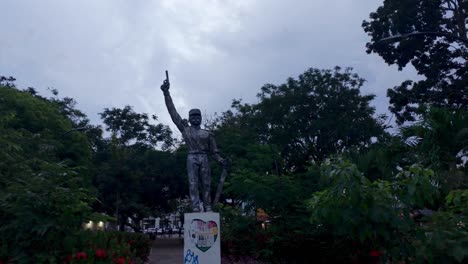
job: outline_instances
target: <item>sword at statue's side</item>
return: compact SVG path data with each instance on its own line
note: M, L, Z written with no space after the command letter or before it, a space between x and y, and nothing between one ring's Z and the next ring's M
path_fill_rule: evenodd
M219 201L219 200L223 187L225 180L228 174L227 169L228 168L224 167L223 168L218 185L214 200L213 201L213 208Z

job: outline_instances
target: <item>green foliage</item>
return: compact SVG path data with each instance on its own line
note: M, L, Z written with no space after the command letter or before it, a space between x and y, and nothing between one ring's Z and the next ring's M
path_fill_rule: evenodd
M66 137L61 136L72 128L73 122L63 115L55 103L45 98L26 92L19 91L12 85L0 86L0 233L1 255L11 257L13 262L24 263L41 263L58 256L63 237L79 229L83 221L88 217L91 212L90 204L93 198L93 194L86 166L89 162L89 150L86 143L86 139L81 135L71 134Z
M460 110L456 111L437 108L430 108L425 111L421 121L400 129L400 134L392 137L389 141L385 141L375 145L367 152L358 151L347 153L357 165L363 176L377 183L382 179L384 183L391 186L390 193L398 199L398 210L403 212L403 216L412 218L409 222L408 231L399 235L398 226L394 227L397 231L395 238L401 239L389 242L394 245L398 244L405 245L404 249L388 245L380 244L380 249L385 250L386 255L394 259L404 259L414 262L430 262L434 263L447 262L462 262L466 257L466 234L464 228L466 224L466 172L466 131L467 126L466 117L466 111ZM328 187L323 193L321 198L332 202L328 208L337 208L336 200ZM371 185L367 182L361 186L364 190L359 189L355 192L364 196ZM341 226L337 221L334 226L329 228L336 236ZM340 220L341 210L337 209L327 217L336 217ZM374 189L375 195L388 194L385 190ZM432 208L421 210L427 214L420 218L420 208ZM353 202L347 200L355 209L357 200ZM409 168L398 173L398 168ZM330 184L330 180L327 176L324 182ZM390 212L392 208L381 206ZM363 222L361 227L370 226ZM420 166L432 169L423 170ZM347 240L341 236L336 239ZM392 220L388 217L382 219ZM377 197L370 200L374 200L381 197Z
M279 151L277 147L271 144L262 144L258 142L258 136L252 128L249 115L243 114L235 114L230 110L223 113L223 115L213 122L213 127L219 147L223 152L231 161L230 167L232 171L241 170L246 170L261 174L268 173L279 174L280 159L279 155Z
M13 257L13 260L20 262L27 262L47 256L56 256L61 246L63 237L78 229L84 220L90 213L90 195L88 190L81 188L82 184L80 177L74 172L58 166L50 166L41 168L44 172L38 175L20 175L9 183L0 196L0 209L2 213L2 225L0 229L2 236L0 243L4 246L2 255Z
M126 219L131 218L137 223L144 217L170 210L171 200L184 196L187 192L184 167L179 166L182 162L180 150L173 152L157 150L156 147L168 148L173 142L170 129L166 126L161 124L150 124L148 115L135 113L129 105L122 109L117 108L106 109L100 114L106 126L106 130L112 133L111 138L101 139L94 157L94 165L95 169L93 181L99 192L99 198L100 204L96 205L96 209L116 217L120 226L129 225ZM133 230L139 231L138 225L132 225ZM153 114L153 120L157 120Z
M445 187L449 188L466 188L468 184L465 179L456 177L459 172L463 172L466 176L466 167L464 164L468 151L468 112L463 110L453 111L442 109L432 107L425 112L421 121L410 126L401 129L402 137L408 140L412 139L416 142L411 143L412 147L410 150L416 157L418 162L437 171L443 171L447 172L441 180Z
M465 190L453 190L446 196L445 201L446 207L451 211L455 213L464 213L464 214L468 213L468 189L463 189Z
M327 230L330 229L336 236L355 241L366 242L368 249L379 249L385 246L393 246L399 242L404 233L410 231L410 223L407 217L408 210L402 205L400 200L395 197L392 184L390 182L380 181L371 182L366 178L357 170L356 166L344 161L339 160L334 163L328 163L324 165L324 177L329 177L330 187L324 190L315 193L309 203L311 213L311 222Z
M467 153L467 133L468 129L467 112L462 110L454 111L431 107L422 114L423 119L408 126L401 127L399 133L382 142L373 145L368 151L354 150L349 151L346 156L354 162L367 178L372 180L381 179L393 181L398 173L398 168L403 168L415 164L433 170L435 183L441 187L442 198L453 189L463 189L468 186L466 161ZM444 203L440 199L439 204Z
M446 196L445 201L446 201L444 210L437 211L431 218L427 219L428 222L420 227L421 231L426 235L417 237L413 242L416 252L416 260L422 263L428 262L433 263L460 263L468 259L468 190L453 190Z
M234 199L233 205L243 204L246 214L254 214L258 207L265 211L270 218L270 224L264 233L267 238L265 243L260 243L264 248L257 248L257 256L270 261L274 259L286 259L290 262L300 262L304 251L312 251L319 255L335 256L331 252L323 248L324 243L344 250L343 243L333 243L329 237L318 237L318 232L308 221L308 213L304 201L318 188L319 174L316 164L329 155L351 148L362 149L370 147L372 137L380 138L385 136L381 122L373 118L374 110L368 104L374 97L360 95L359 89L365 81L348 69L343 71L338 67L333 70L310 69L295 79L289 78L286 83L278 86L268 84L264 86L258 96L260 101L257 105L244 104L240 101L233 101L233 111L226 111L213 125L220 147L232 161L231 174L225 184L224 196ZM241 237L235 240L240 245L251 245L252 241ZM227 226L236 230L244 227L228 221Z
M228 217L224 227L228 234L233 233L248 231L250 238L242 236L227 240L231 243L230 254L240 253L245 254L251 250L256 254L250 255L263 259L269 260L286 258L291 262L301 257L300 252L305 250L306 241L314 231L307 219L307 212L304 201L311 191L303 188L311 185L308 178L295 177L284 175L279 176L275 174L258 174L249 172L245 170L240 170L232 174L230 183L226 184L225 190L228 197L234 197L244 205L243 210L230 209L239 214ZM262 230L254 217L258 209L262 209L268 215L270 220L266 230ZM222 210L222 214L233 213Z
M141 114L134 112L131 106L125 106L123 109L115 108L110 109L106 108L104 110L100 115L104 123L107 127L106 130L112 132L122 145L126 144L133 140L139 143L154 146L163 141L162 149L167 149L173 144L173 140L171 136L172 133L168 126L161 124L151 124L147 114ZM155 121L157 120L157 116L153 115L150 117Z
M362 25L372 40L367 45L367 53L374 52L381 56L388 64L396 64L401 69L409 63L426 79L417 82L405 81L400 86L387 90L391 105L390 110L396 115L398 123L415 120L415 114L422 114L418 107L428 103L432 106L450 109L467 109L468 103L467 89L468 73L467 68L468 40L466 19L468 15L468 5L467 1L437 0L424 1L412 0L386 0L376 11L370 14L370 21L364 21Z
M368 252L372 250L377 250L384 253L386 258L390 260L409 260L424 263L437 263L449 261L460 262L465 259L468 253L467 248L466 220L468 193L464 190L454 190L445 198L446 202L445 206L431 216L423 217L422 224L417 225L414 219L415 215L415 209L433 207L437 199L439 192L433 181L435 176L431 170L423 169L417 166L412 166L398 174L393 182L378 180L371 182L358 171L356 166L346 161L338 159L323 165L323 176L327 178L325 182L328 187L322 191L316 192L309 201L311 215L310 221L324 232L331 232L336 239L344 241L358 241L360 251Z
M361 95L359 90L365 81L349 68L342 70L338 67L332 70L322 70L312 68L299 75L298 79L289 78L286 83L279 85L265 84L258 95L259 103L255 104L244 104L239 101L233 101L233 107L236 113L227 111L220 121L220 128L224 125L234 129L234 136L249 140L250 144L259 143L270 147L279 173L287 172L305 172L308 166L314 163L322 161L325 157L352 147L364 148L369 146L373 137L379 138L385 134L381 120L376 120L373 116L376 110L368 105L374 97L373 95Z
M432 170L424 169L418 166L414 165L398 174L394 183L395 194L404 205L409 208L421 208L433 206L439 195L439 192L437 188L437 184L434 180L435 176Z
M268 242L266 233L257 227L256 219L252 216L243 214L241 210L231 206L223 206L220 210L220 215L222 216L221 223L222 227L221 231L222 243L221 248L223 251L223 255L238 259L244 256L249 256L257 258L271 256L272 252L268 247Z
M346 158L350 159L364 175L364 176L370 180L375 180L379 179L384 180L393 180L399 172L398 167L406 167L415 163L416 159L408 154L410 150L409 146L405 144L401 137L394 135L389 138L375 144L367 150L352 149L343 154Z

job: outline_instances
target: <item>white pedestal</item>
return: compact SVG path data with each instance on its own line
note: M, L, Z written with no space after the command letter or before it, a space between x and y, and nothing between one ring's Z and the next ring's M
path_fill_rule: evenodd
M218 213L208 212L210 213L186 213L184 216L184 264L221 264L220 232L220 218Z

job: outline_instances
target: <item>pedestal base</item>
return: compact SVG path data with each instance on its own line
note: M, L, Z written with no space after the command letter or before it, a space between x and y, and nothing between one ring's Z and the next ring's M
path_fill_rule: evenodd
M220 236L220 218L218 213L208 212L210 213L188 213L184 214L184 264L217 264L221 263Z

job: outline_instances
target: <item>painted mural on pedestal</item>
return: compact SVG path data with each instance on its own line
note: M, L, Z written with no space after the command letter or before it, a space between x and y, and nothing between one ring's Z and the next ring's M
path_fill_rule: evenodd
M189 264L199 264L206 263L213 264L220 263L220 241L219 214L215 213L193 213L189 214L185 214L184 249L184 263Z

